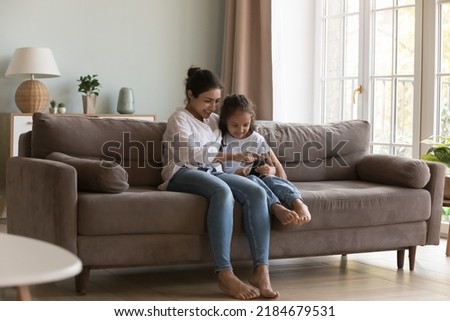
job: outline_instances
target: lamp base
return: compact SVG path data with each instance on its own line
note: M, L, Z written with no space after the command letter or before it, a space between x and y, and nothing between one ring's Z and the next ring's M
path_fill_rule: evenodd
M49 96L48 91L45 85L41 82L37 80L28 80L20 84L16 91L15 97L15 101L17 106L21 112L26 113L42 112L49 103Z

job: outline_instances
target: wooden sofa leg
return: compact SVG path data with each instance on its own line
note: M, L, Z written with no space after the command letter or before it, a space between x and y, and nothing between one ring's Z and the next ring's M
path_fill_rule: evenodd
M409 267L410 271L413 271L415 267L416 250L417 248L416 246L412 246L408 248L409 256Z
M87 292L87 287L89 279L90 267L91 266L83 266L82 271L75 278L75 283L76 291L78 295L85 295Z
M403 269L404 264L405 250L403 249L401 250L397 250L397 265L398 269Z
M410 271L413 271L415 267L415 263L416 253L417 246L410 246L412 247L408 247L409 267ZM398 269L403 269L404 263L405 253L405 249L403 249L397 251L397 265Z

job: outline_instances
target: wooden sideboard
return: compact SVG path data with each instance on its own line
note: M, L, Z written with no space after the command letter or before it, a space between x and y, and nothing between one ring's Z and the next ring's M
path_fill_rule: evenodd
M0 175L0 218L6 217L5 208L5 189L6 167L6 163L9 158L18 155L18 144L20 135L29 131L32 129L32 114L22 113L0 113ZM55 118L62 115L69 115L89 117L108 118L139 119L137 120L155 121L157 117L156 114L54 114Z

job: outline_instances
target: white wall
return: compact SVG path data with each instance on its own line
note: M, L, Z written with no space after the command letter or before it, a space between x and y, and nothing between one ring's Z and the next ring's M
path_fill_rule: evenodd
M166 120L176 107L182 105L184 100L184 79L188 68L193 64L210 69L219 74L222 54L224 0L39 0L1 0L0 9L0 112L20 112L15 105L14 96L17 86L24 80L18 79L6 79L4 75L14 50L19 47L47 47L52 50L62 76L58 78L40 80L48 87L51 99L65 102L69 112L82 114L81 93L77 93L78 85L77 79L82 75L97 74L102 85L97 107L97 113L115 113L119 89L123 87L131 87L134 91L136 103L136 113L156 113L159 120Z
M272 0L272 7L273 60L274 94L274 120L309 123L313 122L314 100L314 91L315 39L315 1L305 0Z

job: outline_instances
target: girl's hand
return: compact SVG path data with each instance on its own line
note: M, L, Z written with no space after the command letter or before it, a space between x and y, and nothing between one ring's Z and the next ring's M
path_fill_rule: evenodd
M253 163L253 162L256 158L258 156L257 154L249 153L233 153L233 160L235 161L247 163Z
M262 165L256 168L256 172L258 172L260 174L265 176L274 175L276 174L276 168L265 164L266 165Z

